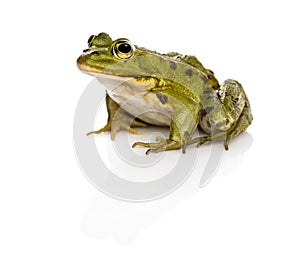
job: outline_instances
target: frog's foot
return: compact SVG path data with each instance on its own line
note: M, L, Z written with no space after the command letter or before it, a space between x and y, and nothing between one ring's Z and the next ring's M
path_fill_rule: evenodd
M214 140L219 140L224 142L224 147L226 151L229 150L229 144L230 142L237 134L236 130L234 130L230 132L226 134L227 133L224 133L213 135L206 136L198 138L199 142L198 141L197 147L199 147L204 144L210 142Z
M192 139L189 144L195 143L198 142L197 147L199 147L202 145L212 141L223 141L225 150L228 150L229 148L229 144L232 139L243 131L239 129L240 125L239 126L240 122L238 122L237 125L233 126L230 130L226 132L222 132L212 135L205 136Z
M147 127L147 124L139 121L137 120L133 120L131 124L127 122L125 122L113 121L106 124L105 127L102 128L96 131L94 131L87 133L87 135L96 134L100 134L107 131L111 131L111 140L115 140L116 135L118 131L123 130L127 130L129 133L139 135L141 134L141 132L132 128L133 127Z
M151 153L155 153L170 150L175 150L181 148L181 143L178 141L173 140L169 139L165 139L159 136L157 136L156 139L157 143L150 143L140 142L136 142L132 145L132 149L133 148L137 146L141 146L144 147L149 148L146 152L147 155Z
M92 131L88 133L87 132L87 136L94 134L100 134L107 131L111 131L111 140L115 140L116 135L118 131L123 130L127 130L129 133L139 135L141 134L141 132L130 127L131 126L122 125L110 127L111 126L106 125L106 126L96 131Z
M202 137L197 138L198 142L197 147L199 147L204 144L205 144L214 140L222 140L220 139L224 140L225 138L224 145L225 150L228 150L228 145L230 140L228 139L227 138L226 134L220 134L219 136L219 134L214 136L212 135L210 135Z
M221 132L223 133L218 133L214 135L211 135L200 137L195 138L191 140L188 144L190 144L197 143L197 147L199 147L204 144L217 140L224 141L224 144L225 150L228 150L228 145L230 141L234 136L230 136L225 132Z

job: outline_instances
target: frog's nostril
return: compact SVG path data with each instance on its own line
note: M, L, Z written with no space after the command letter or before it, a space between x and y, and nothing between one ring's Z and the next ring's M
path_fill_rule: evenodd
M88 52L90 50L88 49L84 49L83 52L84 53Z

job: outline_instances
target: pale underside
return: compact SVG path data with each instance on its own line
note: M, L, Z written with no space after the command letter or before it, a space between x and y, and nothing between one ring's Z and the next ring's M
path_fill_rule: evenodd
M155 92L151 91L151 88L155 86L151 83L145 82L137 82L136 79L132 78L113 76L111 75L97 74L97 79L107 88L107 92L110 97L116 102L120 105L120 107L132 115L150 124L161 126L169 126L171 119L171 108L169 104L165 103L164 104L160 101Z

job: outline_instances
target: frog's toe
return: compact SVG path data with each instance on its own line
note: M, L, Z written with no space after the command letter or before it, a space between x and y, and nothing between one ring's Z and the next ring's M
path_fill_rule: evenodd
M200 147L202 145L212 141L212 140L217 139L222 139L222 136L217 136L219 135L214 136L208 135L210 136L206 136L198 138L199 143L198 141L197 147ZM224 146L225 150L228 150L229 148L229 144L232 138L232 136L228 135L227 135L224 142Z
M149 149L144 153L147 155L149 155L151 153L156 153L161 152L166 150L166 147L162 146L162 147L153 148Z
M166 140L160 136L157 136L156 139L157 143L151 143L139 142L135 142L132 146L132 148L136 148L134 147L139 146L149 148L155 148L165 143Z
M165 139L163 140L165 141L161 141L157 143L150 143L151 146L150 147L145 153L147 155L149 155L151 153L156 153L168 150L167 147L167 143ZM161 139L157 137L157 140Z
M226 151L229 150L229 144L230 143L226 142L224 143L224 147Z
M134 148L138 146L145 147L149 148L150 146L151 148L150 143L140 142L135 142L132 146L132 148Z
M141 133L141 132L132 128L129 128L128 130L131 134L140 135Z
M234 137L238 134L238 131L236 130L234 130L228 133L224 142L224 144L225 150L229 150L229 144Z
M232 140L227 136L225 141L224 142L224 147L226 151L229 150L229 142Z
M149 148L146 152L145 154L148 155L148 154L153 153L161 152L166 150L166 144L164 143L151 143L139 142L135 142L132 146L132 148L136 148L134 147L139 146Z
M136 130L125 124L114 124L111 129L111 140L113 140L114 141L117 134L120 130L127 130L129 133L139 135L142 133L140 131Z
M212 137L210 136L203 136L205 137L201 137L200 136L199 141L197 145L197 148L206 143L210 142L212 139Z
M89 132L86 134L88 136L94 134L100 134L104 132L109 131L111 130L111 126L110 125L106 125L106 126L98 130Z

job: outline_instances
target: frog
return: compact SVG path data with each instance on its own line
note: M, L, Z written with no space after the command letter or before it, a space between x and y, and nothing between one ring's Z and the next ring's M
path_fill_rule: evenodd
M106 88L106 104L108 115L107 124L99 130L91 131L86 135L93 135L110 132L111 140L115 140L116 134L121 130L126 130L133 134L141 134L140 128L152 126L166 126L169 130L168 139L158 135L155 142L140 141L133 144L133 148L138 146L147 148L146 154L181 149L184 154L188 146L192 144L202 145L217 140L223 141L225 150L228 150L230 141L248 128L253 120L250 103L242 85L237 80L227 79L223 83L219 83L213 71L204 67L200 61L193 55L184 55L176 52L172 52L163 54L134 44L129 39L121 38L114 40L105 31L88 37L87 46L77 60L77 66L83 73L97 77ZM196 130L200 130L205 134L194 137Z

